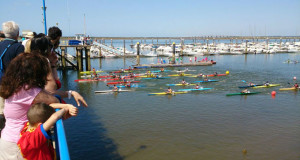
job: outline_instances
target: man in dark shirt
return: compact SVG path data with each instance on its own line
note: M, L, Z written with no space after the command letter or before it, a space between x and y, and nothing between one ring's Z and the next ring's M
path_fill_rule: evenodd
M24 46L20 43L18 43L19 31L19 27L16 23L12 21L7 21L9 22L4 22L2 25L2 29L5 36L5 37L4 41L0 42L0 55L2 55L2 54L6 48L8 49L6 51L3 56L0 60L2 61L3 69L3 73L8 66L11 60L13 59L19 54L23 52L24 52ZM0 98L0 137L1 135L1 130L4 128L5 120L3 113L4 105L4 100L1 96ZM9 43L10 44L10 47L8 48Z
M2 54L6 47L10 44L12 45L7 49L7 50L1 59L3 63L4 72L5 70L12 59L14 58L19 54L23 52L24 52L24 45L23 47L21 43L18 43L19 31L19 27L16 23L12 21L7 21L9 22L4 22L2 25L3 32L5 36L5 37L4 41L0 42L0 54Z

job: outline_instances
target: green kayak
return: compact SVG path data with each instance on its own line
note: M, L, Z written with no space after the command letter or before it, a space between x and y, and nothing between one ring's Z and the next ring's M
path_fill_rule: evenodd
M234 93L226 94L226 96L230 96L239 95L248 95L257 94L261 92L253 92L247 93L243 93L239 92L241 93Z

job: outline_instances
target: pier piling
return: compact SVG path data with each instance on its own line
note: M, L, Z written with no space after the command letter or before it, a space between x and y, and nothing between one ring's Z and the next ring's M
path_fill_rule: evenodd
M91 71L90 55L90 49L91 47L90 46L86 46L85 48L84 46L85 52L85 57L86 67L86 71Z
M63 71L66 67L66 53L65 52L66 48L65 47L61 47L62 63L62 65Z
M140 64L140 44L141 43L137 42L137 66L141 65Z
M82 61L83 58L82 51L83 53L82 49L83 51L82 47L76 47L76 51L77 63L78 69L79 71L83 71L83 59Z
M173 42L172 47L172 57L171 64L175 64L175 42Z

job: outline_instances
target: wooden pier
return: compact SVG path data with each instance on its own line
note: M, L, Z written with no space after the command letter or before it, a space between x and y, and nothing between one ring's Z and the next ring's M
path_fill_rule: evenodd
M72 69L76 70L83 71L83 55L85 52L85 62L86 70L89 71L91 70L90 53L91 45L61 45L59 46L61 50L61 55L59 55L61 58L61 65L59 68L64 70L65 69ZM76 49L76 54L77 64L74 64L66 58L66 48L68 47L72 47ZM69 65L66 64L68 63Z
M137 68L158 68L173 67L181 67L196 66L209 66L214 64L209 61L207 62L203 62L189 63L173 64L149 64L135 65L132 67Z

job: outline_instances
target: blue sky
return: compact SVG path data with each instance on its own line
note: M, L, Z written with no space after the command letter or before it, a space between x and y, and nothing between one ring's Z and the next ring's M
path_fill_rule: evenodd
M57 23L62 30L64 36L72 36L76 33L84 33L84 13L86 18L86 33L91 36L189 36L193 36L246 35L252 36L257 35L295 35L300 36L300 0L202 0L46 0L47 12L47 27L53 26ZM0 22L2 23L9 20L13 20L19 24L21 30L30 30L38 32L44 32L42 10L42 0L22 0L6 1L2 0L1 6L0 15Z

